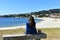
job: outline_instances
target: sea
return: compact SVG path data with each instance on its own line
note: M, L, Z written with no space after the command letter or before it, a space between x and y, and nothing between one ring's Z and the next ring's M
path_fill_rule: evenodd
M28 18L0 18L0 27L8 27L19 26L26 25L26 22L28 22ZM41 19L37 19L36 17L35 22L37 23L43 20Z

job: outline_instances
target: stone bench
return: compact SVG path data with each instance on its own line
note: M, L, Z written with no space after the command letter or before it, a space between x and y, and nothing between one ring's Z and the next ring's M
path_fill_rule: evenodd
M3 35L3 40L26 40L30 39L31 40L36 39L36 40L40 39L41 40L41 38L46 38L47 37L45 33L43 33L36 35L35 33L34 35L28 34L11 34Z

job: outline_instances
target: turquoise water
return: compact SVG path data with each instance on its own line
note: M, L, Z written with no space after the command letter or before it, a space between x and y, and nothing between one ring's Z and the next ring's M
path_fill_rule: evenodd
M28 20L28 18L0 18L0 27L7 27L18 26L25 25ZM41 19L35 19L36 24L37 23L43 20Z

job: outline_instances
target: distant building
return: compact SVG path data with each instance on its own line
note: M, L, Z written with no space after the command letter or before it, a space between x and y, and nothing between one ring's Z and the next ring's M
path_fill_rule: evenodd
M53 13L49 15L51 16L49 17L56 18L60 18L60 13Z

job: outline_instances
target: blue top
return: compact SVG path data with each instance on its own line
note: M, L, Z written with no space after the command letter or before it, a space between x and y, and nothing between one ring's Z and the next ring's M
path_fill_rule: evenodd
M36 27L32 27L28 24L30 23L26 23L26 34L37 34ZM36 24L35 23L35 25L36 25Z

